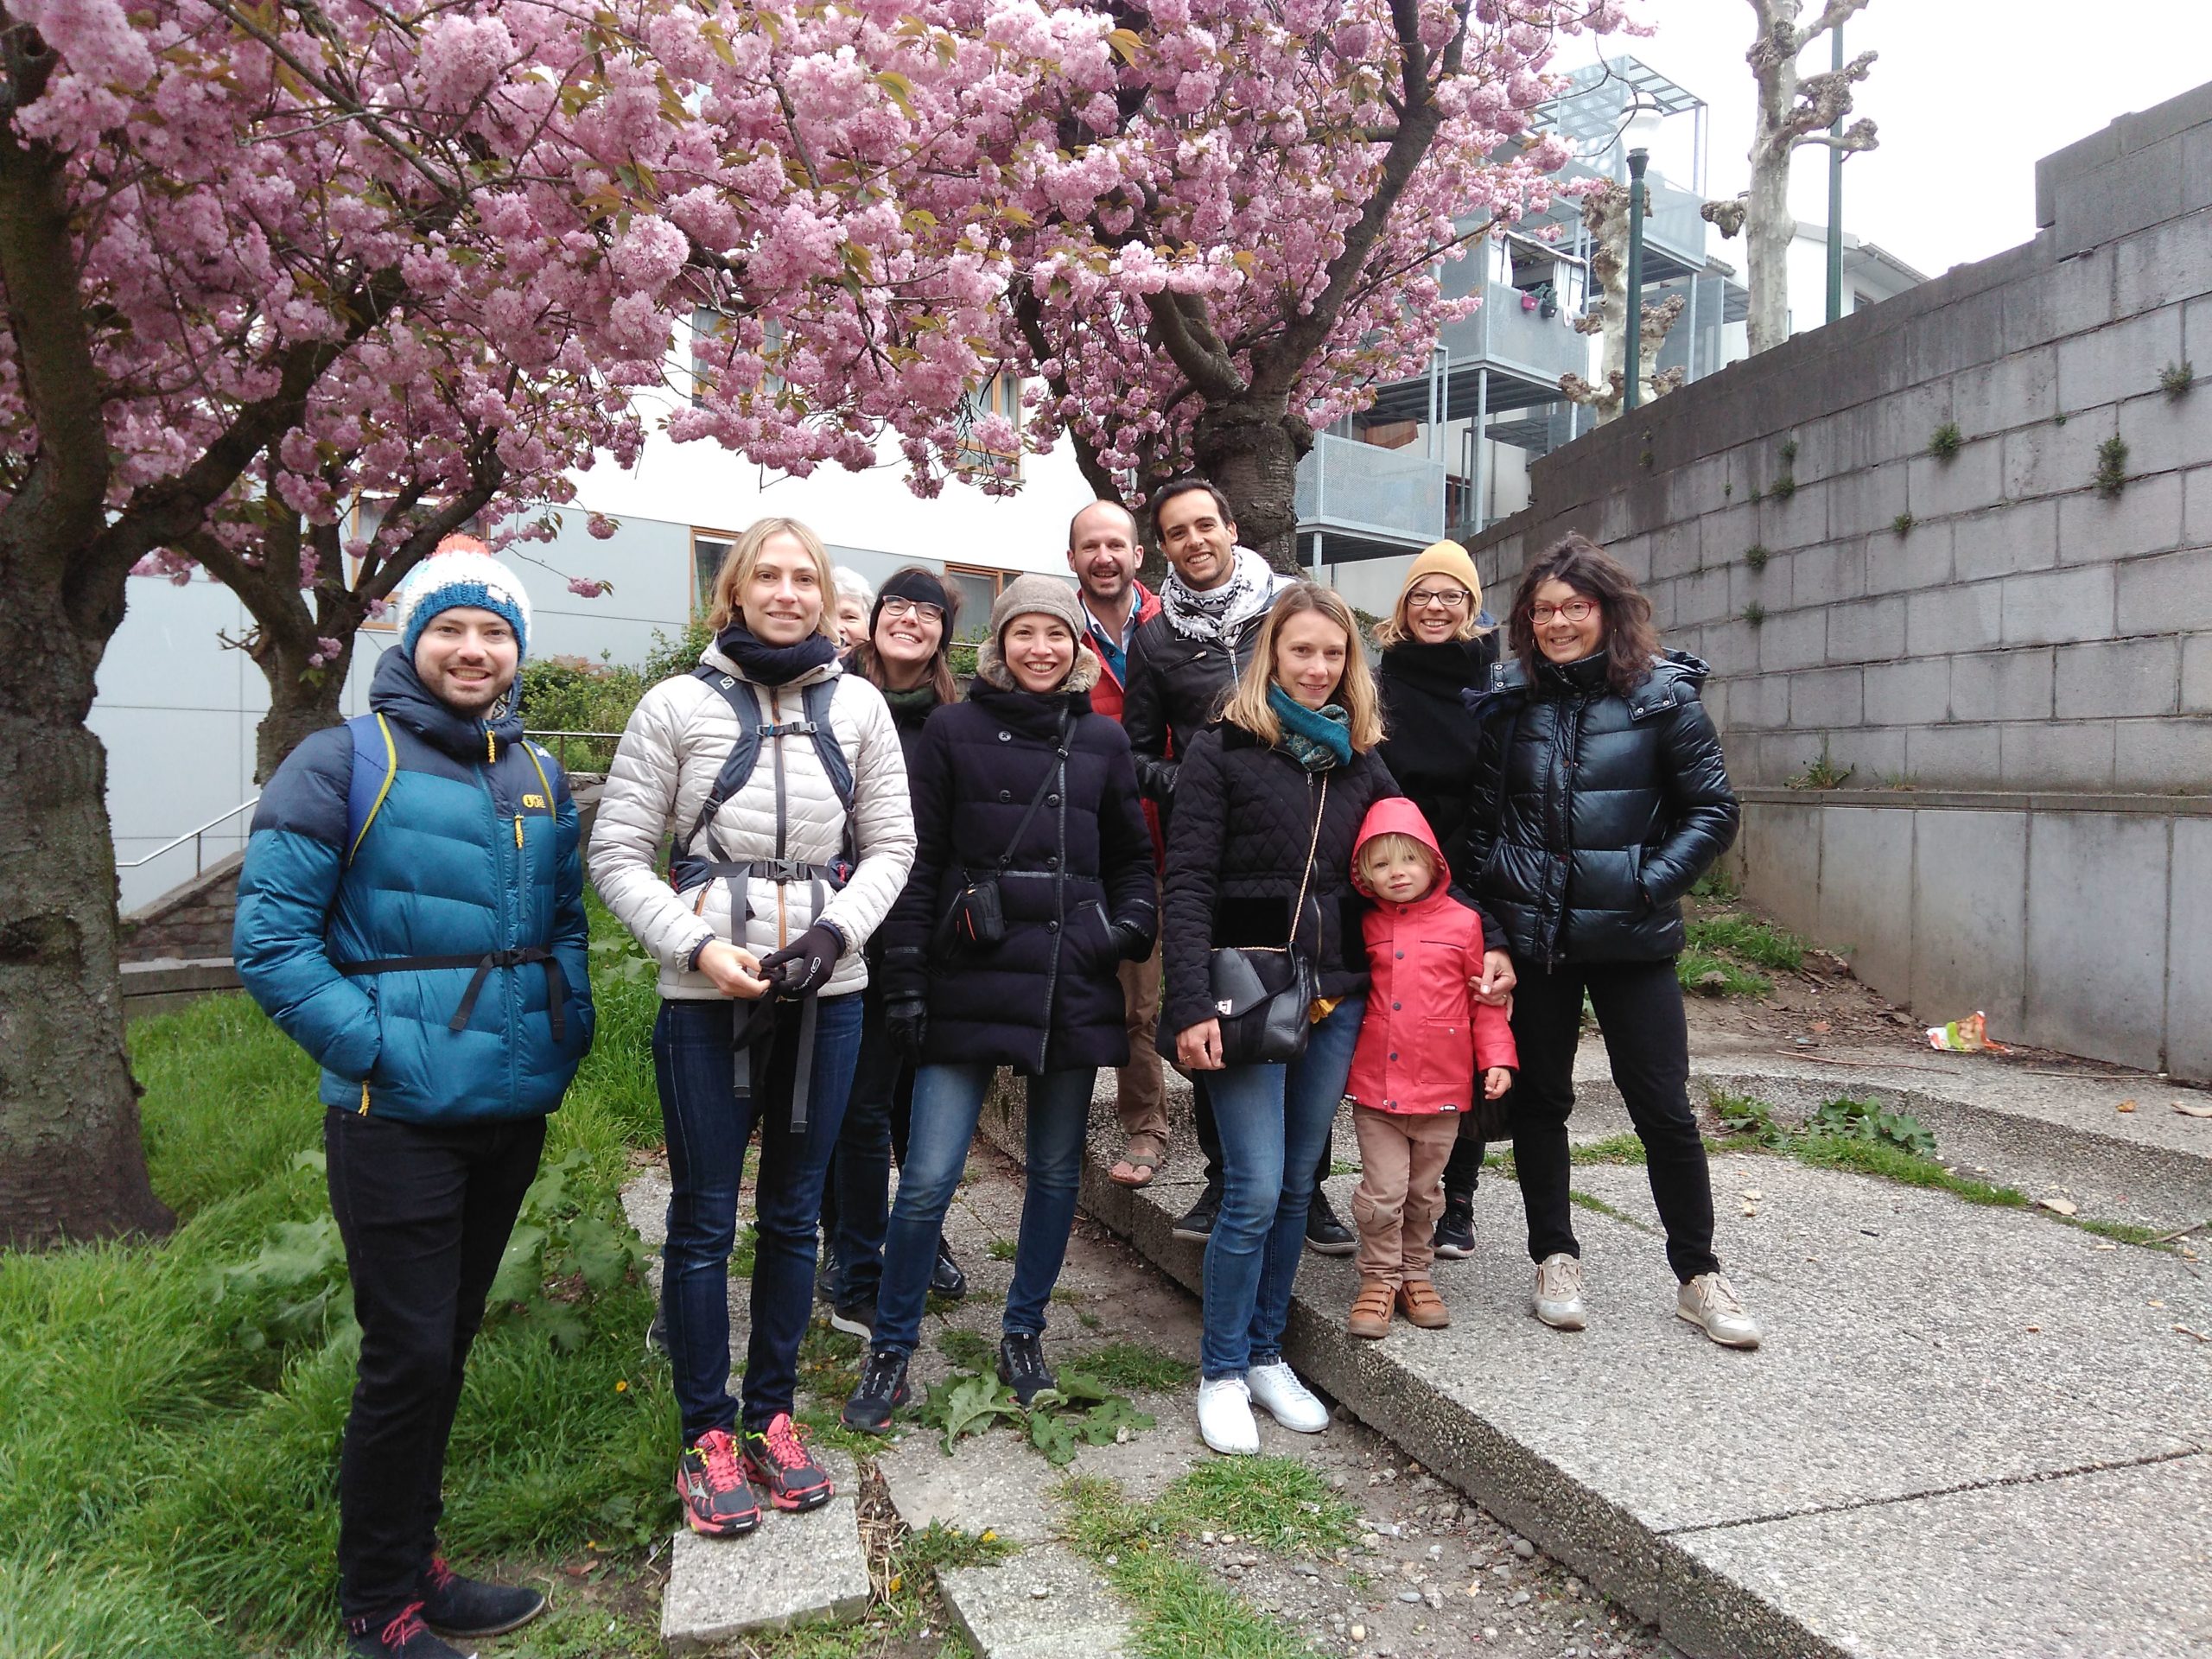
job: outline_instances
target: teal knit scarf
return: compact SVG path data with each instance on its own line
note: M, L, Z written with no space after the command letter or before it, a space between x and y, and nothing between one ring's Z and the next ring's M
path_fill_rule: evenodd
M1282 725L1282 734L1278 746L1312 773L1351 761L1352 752L1346 710L1332 702L1317 710L1310 709L1289 696L1279 684L1269 684L1268 705Z

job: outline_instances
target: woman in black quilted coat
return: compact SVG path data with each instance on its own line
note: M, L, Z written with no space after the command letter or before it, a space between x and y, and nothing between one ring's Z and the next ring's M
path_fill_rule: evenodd
M1648 1174L1679 1285L1676 1313L1726 1346L1756 1347L1760 1331L1718 1269L1709 1171L1697 1122L1688 1102L1687 1026L1675 961L1685 942L1679 900L1734 839L1739 815L1716 731L1698 696L1708 667L1685 652L1660 652L1648 601L1621 564L1585 537L1573 533L1540 555L1523 574L1507 627L1514 658L1471 703L1484 727L1473 795L1453 870L1478 899L1491 938L1503 937L1518 972L1512 1021L1523 1065L1510 1098L1516 1166L1537 1271L1533 1312L1548 1325L1571 1331L1585 1326L1580 1249L1572 1227L1567 1121L1573 1102L1573 1070L1586 991L1605 1037L1612 1074L1647 1153Z
M1254 1401L1291 1429L1319 1433L1328 1414L1282 1358L1281 1342L1318 1165L1344 1092L1369 984L1360 917L1365 903L1351 885L1351 857L1359 825L1374 800L1399 792L1376 751L1382 734L1377 699L1349 607L1334 591L1300 582L1276 598L1217 726L1198 734L1181 759L1166 847L1160 1042L1185 1069L1206 1075L1223 1149L1224 1198L1205 1249L1198 1420L1203 1440L1217 1452L1256 1452ZM1284 948L1311 963L1316 982L1304 1052L1287 1064L1224 1064L1220 1023L1209 982L1214 947Z
M918 845L910 880L884 929L883 988L890 1039L918 1063L907 1153L887 1232L869 1360L842 1418L853 1428L883 1433L906 1394L905 1368L916 1344L943 1218L963 1174L983 1096L1001 1065L1028 1076L1025 1195L1012 1284L1006 1300L998 1370L1023 1404L1053 1382L1039 1344L1072 1223L1096 1067L1123 1065L1129 1052L1119 964L1149 956L1157 929L1150 834L1143 818L1128 742L1119 722L1092 712L1088 690L1099 673L1097 656L1078 645L1084 626L1073 588L1057 578L1028 575L1010 584L994 607L968 702L940 707L926 721L909 769ZM982 884L995 889L1003 931L995 941L949 918L978 913L962 893Z

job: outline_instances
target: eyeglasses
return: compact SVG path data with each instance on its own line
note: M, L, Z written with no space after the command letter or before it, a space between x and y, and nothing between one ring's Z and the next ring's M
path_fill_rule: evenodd
M880 612L883 617L894 620L913 617L925 623L941 624L944 615L944 607L925 601L916 601L901 596L888 596L880 601Z
M1558 617L1570 623L1578 624L1587 620L1599 608L1596 601L1585 598L1577 598L1559 605L1540 602L1532 606L1530 616L1533 624L1541 626Z
M1471 597L1465 588L1455 587L1446 589L1419 589L1407 594L1407 603L1411 608L1418 609L1436 607L1452 612L1461 611L1467 607Z

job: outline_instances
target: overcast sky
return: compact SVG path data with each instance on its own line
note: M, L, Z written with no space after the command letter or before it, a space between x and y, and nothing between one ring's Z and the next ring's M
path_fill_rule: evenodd
M2092 7L2074 0L1874 0L1846 29L1847 53L1878 52L1869 79L1857 88L1854 114L1871 117L1879 126L1880 148L1849 157L1844 168L1845 226L1929 275L1994 254L2033 237L2033 162L2130 111L2150 107L2212 79L2212 0L2110 0ZM1605 55L1634 54L1707 103L1708 194L1731 196L1745 186L1755 92L1744 56L1754 30L1750 0L1643 0L1638 15L1659 31L1649 39L1608 38ZM1800 219L1826 222L1827 150L1799 149L1792 170L1792 204ZM1805 50L1803 67L1827 69L1830 48L1825 36ZM1713 251L1741 267L1741 245L1714 240ZM1562 68L1590 60L1579 45L1558 60ZM1654 159L1673 175L1669 143ZM1664 124L1686 134L1691 119L1685 114ZM1804 17L1817 16L1821 0L1807 0Z

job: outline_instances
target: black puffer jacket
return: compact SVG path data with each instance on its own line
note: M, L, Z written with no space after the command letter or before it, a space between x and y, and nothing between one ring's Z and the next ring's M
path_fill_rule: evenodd
M1238 726L1224 725L1196 735L1184 757L1167 846L1164 908L1166 998L1159 1024L1161 1052L1171 1052L1176 1034L1215 1015L1209 995L1209 952L1213 946L1281 946L1291 935L1291 912L1305 869L1324 775L1328 780L1325 804L1296 942L1315 966L1319 995L1336 998L1364 991L1368 980L1360 918L1366 901L1351 885L1351 858L1360 824L1373 801L1400 792L1376 753L1355 753L1349 763L1316 775Z
M1122 723L1129 737L1142 793L1161 804L1163 834L1181 762L1197 734L1216 724L1224 695L1249 661L1265 612L1242 626L1229 644L1191 639L1176 631L1163 613L1141 625L1133 635L1128 654Z
M1376 674L1388 734L1379 752L1402 791L1421 810L1442 849L1452 847L1460 833L1477 760L1481 728L1467 707L1464 694L1485 686L1498 655L1497 636L1492 632L1471 640L1427 644L1408 639L1389 647L1381 656Z
M1035 1072L1127 1063L1126 1016L1109 919L1136 923L1149 941L1157 931L1151 844L1125 738L1118 723L1090 712L1087 692L1033 695L976 682L967 702L939 708L927 721L910 765L918 851L909 881L885 927L884 997L925 996L929 1011L925 1062L986 1062ZM954 954L936 938L939 923L968 873L981 876L996 868L1030 802L1057 763L1054 745L1063 710L1073 709L1064 785L1047 791L1000 883L1007 936L997 946Z
M1678 901L1700 874L1733 842L1740 814L1716 731L1698 696L1708 666L1688 653L1667 652L1630 696L1610 690L1602 655L1568 665L1539 664L1533 686L1516 663L1500 667L1489 690L1469 696L1483 727L1483 745L1463 836L1450 861L1516 958L1541 963L1662 960L1679 953L1685 939Z

